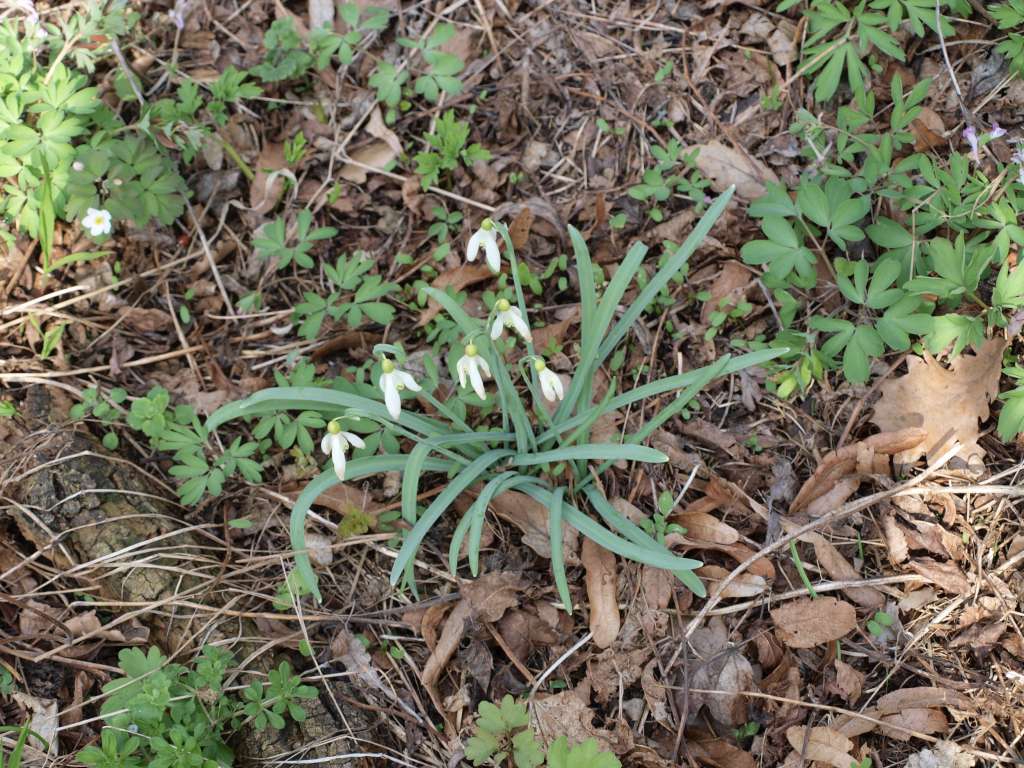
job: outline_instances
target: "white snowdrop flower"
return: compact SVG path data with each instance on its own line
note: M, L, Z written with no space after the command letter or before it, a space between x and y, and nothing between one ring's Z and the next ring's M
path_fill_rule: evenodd
M83 162L77 160L72 163L72 169L76 172L80 172L84 171L85 167Z
M514 307L507 299L502 298L495 303L496 315L492 326L490 335L492 340L498 339L505 327L511 328L526 341L532 341L532 334L518 307Z
M534 362L534 367L538 375L543 395L549 402L555 402L556 399L560 401L564 399L564 391L563 384L559 376L551 370L547 368L545 361L541 358L536 358Z
M480 228L471 237L468 243L466 257L467 261L472 262L477 258L480 248L484 248L486 262L493 273L499 273L501 268L500 252L494 222L489 218L485 218L481 223Z
M85 216L82 220L82 224L89 232L91 236L97 237L111 233L112 228L112 218L110 212L102 209L88 208Z
M381 357L381 373L379 385L383 392L387 409L392 418L397 420L400 416L401 408L401 400L400 391L406 388L415 392L420 391L421 387L410 374L397 368L394 362L386 357Z
M466 344L465 353L458 361L456 366L459 378L460 386L464 389L467 385L467 377L475 392L481 400L486 399L486 392L484 387L483 378L491 378L491 373L487 361L479 355L477 347L473 344Z
M339 480L344 480L346 465L346 452L350 445L359 448L365 447L365 443L358 435L342 430L337 421L332 420L327 426L327 432L323 437L321 443L321 449L323 453L331 456L335 472Z

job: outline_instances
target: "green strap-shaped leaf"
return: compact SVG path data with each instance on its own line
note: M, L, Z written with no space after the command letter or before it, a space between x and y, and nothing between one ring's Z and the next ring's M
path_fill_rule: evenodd
M641 461L651 463L663 463L668 461L668 457L663 453L655 449L639 445L605 443L607 444L587 444L531 454L517 454L512 461L514 466L532 466L566 461L607 459L612 460Z
M397 584L406 567L413 559L420 545L428 532L460 493L474 483L483 472L502 459L514 455L514 451L507 449L493 449L483 454L459 472L443 491L439 494L426 510L406 537L391 570L390 579L392 585Z
M305 520L311 506L320 495L341 482L332 469L322 473L306 485L293 506L290 521L290 537L296 564L296 571L304 584L312 593L319 603L322 599L317 583L317 579L306 550L305 535ZM357 459L348 462L346 469L346 480L352 481L365 476L391 471L401 471L405 466L408 459L407 454L397 456L374 456ZM428 458L424 466L431 471L446 471L451 467L451 462Z
M565 569L562 535L563 503L564 499L564 487L559 486L552 491L549 509L548 525L551 554L551 566L557 590L567 613L572 614L572 599L569 591Z

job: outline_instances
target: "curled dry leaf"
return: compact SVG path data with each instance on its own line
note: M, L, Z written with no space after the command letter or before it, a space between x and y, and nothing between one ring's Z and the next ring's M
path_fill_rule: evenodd
M52 759L59 756L60 746L58 737L59 729L59 704L57 700L37 697L16 690L12 696L15 702L30 713L30 729L48 745L47 758ZM41 745L36 739L29 739L28 743L29 749L25 749L24 756L27 764L34 764ZM48 761L39 761L40 765Z
M836 658L834 662L836 670L836 688L839 693L848 704L853 704L859 699L863 689L864 675L842 660Z
M324 535L306 531L305 538L306 549L311 560L315 565L322 566L329 566L333 561L332 539Z
M855 629L857 624L856 611L852 605L833 597L821 597L817 599L807 598L793 601L770 611L780 639L790 648L810 648L823 643L839 639Z
M712 515L702 511L693 511L687 510L673 517L673 521L686 528L686 537L697 542L705 542L720 545L734 545L740 540L739 532L731 526L719 520ZM700 504L704 499L695 503Z
M849 768L858 761L852 756L853 743L841 733L827 727L811 727L808 735L806 726L792 726L786 730L787 741L794 750L809 761L831 764L835 768Z
M885 723L895 727L881 727L882 734L901 741L908 741L913 737L911 732L930 734L946 732L948 725L946 718L942 711L937 709L917 707L913 707L902 710L897 714L886 715L881 718Z
M384 683L368 651L360 640L346 629L341 629L332 640L330 647L333 658L341 662L349 672L359 681L369 687L386 693L391 698L391 693Z
M931 462L949 449L956 440L963 446L956 458L971 466L979 465L985 452L977 443L979 436L979 423L989 418L989 403L997 396L1002 365L1002 354L1007 342L999 336L985 342L975 355L962 354L946 369L929 355L908 357L908 374L883 382L880 388L881 396L875 407L872 420L879 428L889 431L915 427L925 429L926 435L922 442L899 453L895 460L901 464L910 464L925 454Z
M710 180L712 189L721 193L730 186L735 185L738 196L750 200L764 195L766 191L765 182L778 183L779 179L774 172L761 162L753 159L745 153L726 146L715 140L706 144L692 146L689 150L699 150L696 160L696 165L703 175Z
M886 542L889 560L893 565L897 565L907 560L909 556L909 549L905 534L897 522L894 514L890 512L883 515L882 526L882 531Z
M812 476L804 484L790 506L791 513L796 513L806 508L812 501L828 493L842 480L855 471L868 472L874 470L874 453L888 456L901 453L915 448L927 439L927 433L922 427L911 426L895 431L880 433L825 455Z
M947 562L943 563L927 558L920 558L909 563L909 568L940 588L950 593L963 596L970 594L971 590L971 583L955 563Z
M813 533L805 537L812 542L819 565L826 571L831 578L837 581L856 581L862 577L848 560L829 542L821 534ZM885 605L885 599L881 592L871 587L851 587L843 590L843 594L855 603L866 608L878 609Z
M745 572L740 574L727 585L720 595L723 598L750 598L764 593L769 586L763 577L749 572ZM704 581L710 594L718 594L719 584L731 573L728 569L715 565L706 565L696 570L696 574Z
M282 144L266 141L263 146L256 163L254 178L250 181L249 196L249 204L251 209L259 215L263 215L271 211L279 200L284 190L285 174L289 173Z
M581 560L586 572L585 580L589 602L590 617L589 624L595 645L602 649L607 648L615 641L621 626L621 621L617 601L618 586L615 555L588 538L584 538L581 550Z

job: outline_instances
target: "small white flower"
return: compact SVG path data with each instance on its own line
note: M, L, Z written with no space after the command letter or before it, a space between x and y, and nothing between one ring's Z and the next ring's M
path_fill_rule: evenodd
M366 447L364 441L357 435L349 432L343 431L337 421L330 421L327 426L327 432L321 440L321 449L323 453L331 456L335 472L339 480L344 480L346 464L346 452L350 445L360 448Z
M509 301L503 298L498 300L495 305L496 315L492 325L490 336L492 340L498 339L505 327L511 328L526 341L532 341L532 336L529 326L525 321L519 308L513 307Z
M119 178L115 178L112 183L115 187L119 187L123 185L123 180Z
M77 160L72 163L72 169L76 172L80 172L84 171L85 167L83 162Z
M975 162L980 162L979 145L979 140L974 126L968 125L963 131L963 137L968 143L971 149L970 156Z
M466 257L469 262L475 261L481 246L484 248L486 261L492 272L499 273L501 268L500 253L494 223L490 218L485 218L481 223L480 228L471 237L468 243Z
M85 216L82 220L82 224L89 232L91 236L96 237L110 233L112 228L112 218L110 212L102 209L88 208Z
M477 346L468 343L465 347L465 354L458 361L456 366L459 378L460 386L464 389L467 385L467 377L478 397L482 400L487 399L483 381L483 377L491 378L491 373L487 361L478 354Z
M545 361L540 358L534 360L534 367L538 375L543 395L549 401L553 403L556 399L560 401L564 399L564 391L563 384L559 376L547 368Z
M394 362L384 356L381 361L381 373L379 385L384 394L385 402L388 411L392 418L397 420L400 416L401 408L401 400L400 391L406 388L415 392L420 391L421 387L410 374L397 368Z
M1006 130L1000 127L998 123L993 122L992 127L988 135L989 140L995 139L1005 135L1007 132Z

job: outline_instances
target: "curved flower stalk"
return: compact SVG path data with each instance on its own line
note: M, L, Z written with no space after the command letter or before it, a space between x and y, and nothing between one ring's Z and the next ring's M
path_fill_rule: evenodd
M484 519L491 498L514 487L549 507L554 581L567 611L571 608L571 597L560 552L563 522L610 551L639 562L673 571L692 591L703 593L701 582L692 571L701 563L680 556L616 512L593 479L618 461L665 462L666 455L642 444L657 428L682 411L713 380L785 354L786 350L772 349L720 359L713 365L621 391L613 380L600 403L592 403L592 380L599 367L612 355L643 311L679 272L721 214L732 193L717 198L676 253L669 257L622 312L622 299L645 261L646 249L641 243L632 246L598 302L589 252L578 230L570 229L580 286L582 345L568 386L535 354L514 252L506 226L495 224L483 231L503 237L517 304L500 297L490 318L473 318L446 292L428 287L423 290L449 314L469 341L454 368L460 383L486 400L485 378L496 384L496 404L475 418L459 400L439 395L444 390L427 357L427 378L421 383L397 366L401 351L381 344L374 353L381 355L380 389L385 403L338 390L317 388L265 390L240 403L225 406L210 418L211 429L232 417L261 415L279 409L314 410L334 419L352 409L371 418L398 437L405 453L365 457L348 462L340 473L350 480L380 472L402 472L401 511L408 526L391 572L392 583L412 582L415 559L422 541L459 496L472 486L482 489L457 527L449 551L449 563L457 568L463 541L467 538L471 572L475 574ZM643 426L616 443L589 443L591 426L604 414L656 397L664 404ZM292 510L291 534L298 574L316 594L316 576L304 547L304 518L317 496L339 480L337 466L307 485ZM526 388L515 383L508 360L515 351L494 343L508 327L527 342ZM424 473L443 473L448 480L424 510L418 505ZM422 399L434 407L436 417L401 410L401 390L423 391ZM538 387L545 400L558 403L553 416L525 393ZM482 234L475 246L490 255L490 237ZM357 443L339 430L338 434L351 446ZM324 443L333 452L341 442Z

